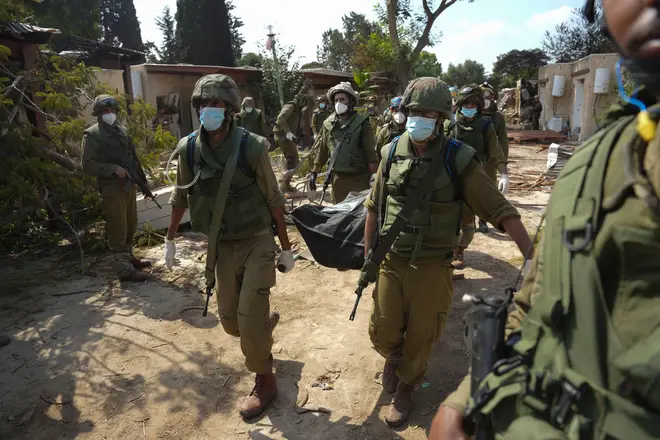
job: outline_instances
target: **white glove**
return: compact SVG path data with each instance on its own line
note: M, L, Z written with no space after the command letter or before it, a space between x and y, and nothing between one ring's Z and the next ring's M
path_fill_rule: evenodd
M523 278L526 278L530 271L531 271L532 265L532 260L525 260L523 267Z
M293 133L289 132L286 134L286 138L290 141L294 141L295 137Z
M291 249L286 251L282 251L278 260L277 266L278 270L283 273L287 273L291 271L294 267L294 262L293 255Z
M313 140L316 141L317 139L317 134L313 134Z
M175 260L176 248L174 240L168 240L166 237L165 242L164 257L166 266L171 269L174 264Z
M507 194L509 190L509 179L508 174L501 174L500 177L499 181L498 186L499 191L503 194Z

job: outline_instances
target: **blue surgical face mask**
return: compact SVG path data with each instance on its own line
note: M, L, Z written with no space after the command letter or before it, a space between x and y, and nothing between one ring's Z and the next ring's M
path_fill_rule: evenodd
M462 107L461 109L461 113L467 118L472 118L476 116L478 111L478 109L477 108L471 109L467 109L469 108Z
M326 108L326 104L324 103L320 103L319 106L320 109L324 109Z
M406 129L411 139L416 142L422 142L428 139L435 133L436 123L437 123L436 119L432 119L423 117L416 116L414 117L408 117L406 125Z
M225 116L225 109L216 107L204 107L200 113L200 121L205 130L210 132L218 130L221 126L224 120Z

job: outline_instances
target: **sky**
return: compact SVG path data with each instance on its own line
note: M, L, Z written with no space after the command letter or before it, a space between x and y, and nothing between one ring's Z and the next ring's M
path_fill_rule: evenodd
M457 64L471 58L483 64L489 73L498 55L514 49L530 49L539 48L545 32L570 17L572 9L583 6L585 0L475 0L472 4L466 0L459 0L439 17L434 26L434 32L442 32L440 43L425 49L436 54L444 69L451 63ZM295 46L295 56L302 64L316 60L316 51L321 42L321 34L329 28L341 28L342 16L351 12L362 13L375 20L374 6L379 0L333 0L326 2L310 0L233 0L236 6L235 13L244 23L242 30L246 43L243 48L244 52L259 52L259 44L265 43L267 26L272 24L278 36L279 44ZM153 41L158 45L163 37L154 22L167 4L175 14L177 0L134 0L144 41ZM412 0L413 4L421 4L421 0Z

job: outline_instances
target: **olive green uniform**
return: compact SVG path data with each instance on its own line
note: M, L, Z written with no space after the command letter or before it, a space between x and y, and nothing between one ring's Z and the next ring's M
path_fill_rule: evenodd
M378 159L381 160L380 154L383 147L393 141L394 138L403 134L405 130L405 123L403 127L398 127L397 124L392 121L390 121L379 129L378 133L376 137L376 150L378 154Z
M660 319L657 294L660 290L660 222L658 214L632 192L624 193L620 204L612 204L630 176L622 165L632 138L636 135L636 121L629 116L600 131L578 150L564 169L554 188L548 207L545 233L521 292L514 297L515 309L507 318L507 336L520 332L520 340L513 346L514 354L530 360L500 375L487 377L490 392L486 412L495 421L496 439L660 438L660 401L657 387ZM567 424L550 425L545 415L531 410L533 404L540 409L549 404L553 415L559 406L552 405L549 395L536 394L546 390L546 383L565 389L567 383L578 387L582 398L578 401L569 401ZM644 184L656 194L660 194L660 137L657 133L639 164L648 178ZM460 412L465 411L470 395L470 381L468 376L444 404ZM508 376L543 378L544 384L523 386ZM573 214L569 213L576 205L579 210Z
M471 146L476 150L476 156L483 165L484 170L490 179L495 183L497 178L496 171L498 165L507 162L500 146L494 124L489 120L479 115L469 122L462 114L456 113L456 124L452 127L450 120L445 122L446 129L450 131L449 135L454 138ZM475 228L475 222L474 211L469 206L465 206L463 210L461 225L461 237L459 243L459 247L468 248L474 238Z
M333 167L332 193L333 203L339 203L344 200L349 193L353 191L359 192L369 188L369 184L372 173L368 165L378 163L378 158L375 148L375 142L372 129L366 117L354 111L345 122L334 113L326 119L317 141L319 150L318 154L315 159L314 171L319 173L330 157L334 152L336 147L341 144L338 155Z
M130 261L130 257L132 253L133 241L137 228L136 188L128 178L120 178L114 173L117 167L116 162L128 163L135 158L135 150L126 129L118 124L111 126L104 123L94 123L84 131L82 143L82 155L81 164L84 172L97 178L102 200L102 210L105 221L105 233L109 248L112 253L110 267L120 278L128 277L135 270Z
M401 382L410 385L418 384L423 378L432 349L441 336L453 297L452 268L453 249L457 244L461 209L467 202L477 213L501 229L502 220L512 217L519 217L517 210L505 199L486 175L481 165L473 158L474 150L463 144L456 156L456 168L460 176L460 191L455 188L444 165L433 185L434 190L426 208L417 211L411 222L419 227L404 229L381 265L374 296L374 301L369 330L371 340L376 350L387 360L398 364L397 374ZM382 160L370 195L364 204L369 210L377 212L380 200L385 202L385 213L382 234L386 234L398 212L405 203L405 193L418 185L430 161L420 161L418 169L410 169L412 160L403 160L392 165L388 181L383 183L383 168L387 160ZM416 156L416 152L409 141L408 134L404 132L397 144L396 158ZM441 136L431 142L423 157L429 159L445 147L445 137ZM381 153L383 157L388 157L389 145ZM455 198L460 193L463 199Z
M312 118L312 129L315 136L317 136L321 132L322 126L324 122L332 113L330 110L317 108L313 113Z
M268 135L265 120L262 111L259 109L255 108L249 113L243 110L236 115L236 120L237 126L244 128L249 131L260 136L265 137Z
M277 186L277 181L270 164L267 139L250 133L245 148L248 165L237 166L222 221L223 227L218 238L218 256L215 269L216 287L220 320L227 333L240 338L242 352L246 358L245 364L249 370L258 374L271 373L273 360L271 350L273 342L269 320L270 310L269 298L270 290L275 284L275 254L277 249L271 229L271 210L285 206L285 201ZM198 182L190 190L175 189L170 200L173 208L190 208L191 222L194 230L208 234L218 189L218 184L232 147L244 131L233 126L224 140L218 146L210 146L204 133L196 137L196 150L204 162ZM184 151L188 142L188 137L181 139L178 146L180 164L177 170L177 185L182 186L194 180Z
M276 145L281 149L286 161L286 166L287 170L293 170L297 168L299 164L298 148L296 143L287 139L285 135L289 132L298 137L300 122L302 116L300 108L293 100L285 104L278 116L273 131Z

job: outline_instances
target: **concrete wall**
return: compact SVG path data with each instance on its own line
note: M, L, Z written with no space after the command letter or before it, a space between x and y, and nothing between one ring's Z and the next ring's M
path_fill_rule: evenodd
M619 98L616 83L615 66L620 56L616 54L594 54L572 63L555 64L546 66L540 69L539 74L540 85L539 92L543 106L543 111L541 115L541 124L545 126L554 117L561 117L564 124L569 121L571 134L581 141L586 139L598 130L597 121L601 114L609 108ZM604 94L596 94L594 90L596 70L600 68L610 68L610 84L608 92ZM584 94L581 119L577 125L574 120L576 82L584 82ZM553 97L552 92L554 76L561 75L567 78L563 97Z
M98 83L113 90L117 93L122 95L126 93L124 85L123 74L123 70L114 70L102 69L94 72ZM98 119L92 115L92 103L85 97L79 98L80 102L83 107L82 116L80 116L88 122L94 122Z

